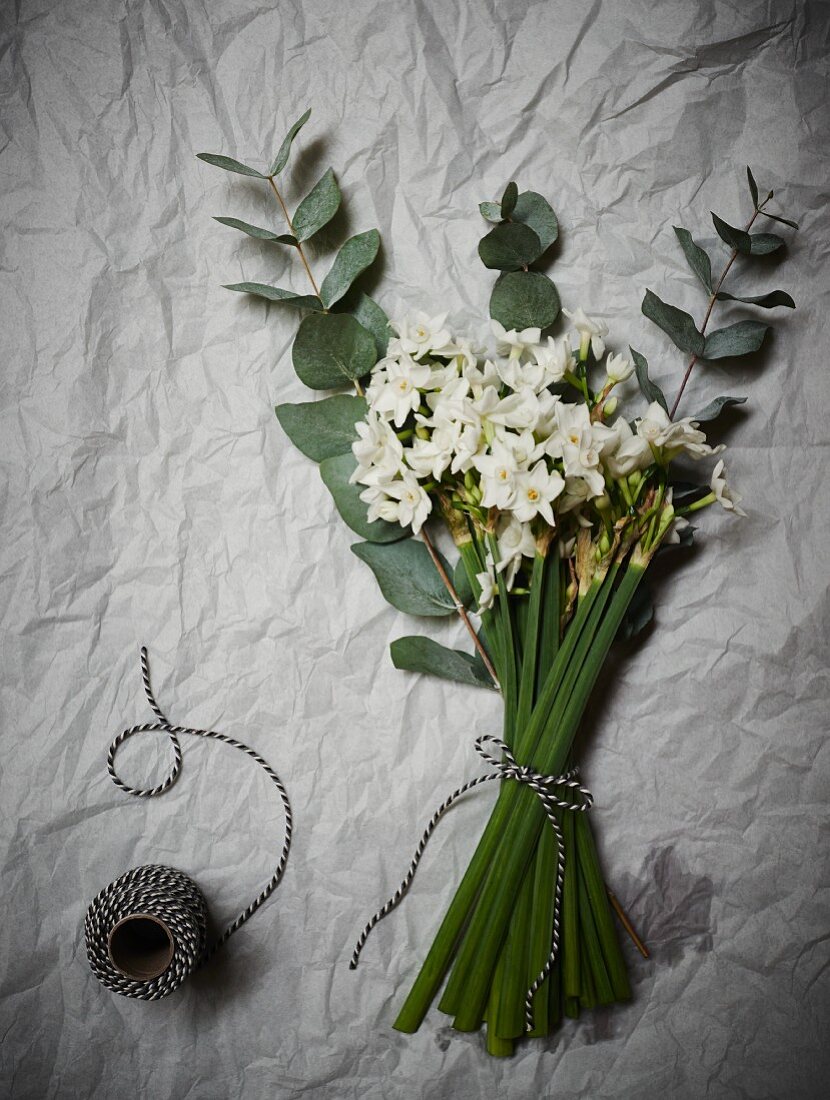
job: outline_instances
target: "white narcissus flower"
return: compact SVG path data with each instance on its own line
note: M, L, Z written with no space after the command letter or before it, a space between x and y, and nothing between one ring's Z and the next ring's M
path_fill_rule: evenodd
M449 428L439 428L427 439L416 437L406 452L406 459L409 466L420 479L430 477L436 481L440 481L442 475L451 463L454 450L454 434Z
M602 431L612 433L600 442L600 453L603 466L610 477L616 479L626 477L635 471L644 469L653 462L653 455L647 441L634 433L624 417L619 417L610 427L604 426Z
M505 510L511 507L516 495L519 467L512 449L498 439L494 439L489 454L480 454L472 457L472 464L481 475L482 506L486 508L495 507L501 510Z
M558 505L558 510L562 514L579 509L588 499L591 494L588 484L581 478L567 477L565 481L565 488ZM592 521L577 511L577 522L582 527L588 527L592 526Z
M671 421L667 412L658 402L651 402L644 417L637 422L637 434L652 446L664 450L666 459L671 460L681 453L687 454L694 459L718 453L724 449L723 445L714 448L707 444L705 433L699 430L699 424L690 418L684 418L675 422Z
M690 526L689 522L683 517L679 516L675 516L663 540L666 545L678 545L682 542L681 535L682 531Z
M710 482L710 487L717 501L727 510L739 516L746 517L746 512L740 508L741 496L728 488L724 475L724 463L721 459L714 468Z
M386 382L372 397L371 405L377 412L389 414L397 428L402 427L410 413L419 408L421 401L420 388L426 385L432 372L429 365L416 363L414 359L407 357L399 361L390 360L386 368Z
M534 392L538 392L546 385L544 368L537 363L521 362L517 357L500 361L497 365L498 374L502 382L515 392L520 391L526 387L531 388Z
M608 333L608 327L604 322L595 320L587 316L580 306L574 312L563 308L563 313L570 319L580 335L580 357L583 358L587 353L589 344L597 362L601 359L605 350L604 338Z
M512 330L507 330L494 318L491 322L491 328L496 338L498 354L507 355L512 359L517 359L526 351L539 343L541 335L541 329L537 327L531 327L520 331Z
M539 416L539 399L530 387L525 387L519 392L513 393L500 400L497 389L488 386L477 400L471 403L471 409L483 420L489 421L493 425L519 429L534 429Z
M474 397L479 398L487 387L499 388L500 382L500 377L495 363L491 360L487 359L481 367L477 364L468 365L463 368L463 376L469 384Z
M419 532L432 509L432 502L429 496L420 485L414 473L408 470L404 470L401 478L383 485L382 489L385 499L377 497L369 498L375 489L370 489L361 494L361 498L370 504L367 519L371 522L377 519L382 519L388 522L398 522L403 528L411 525L414 535Z
M610 352L606 361L606 373L608 382L614 385L620 384L629 378L632 374L634 370L634 365L631 360L621 355L616 355Z
M510 515L502 517L497 532L497 543L499 555L498 571L504 573L506 588L511 590L524 557L534 558L536 550L536 546L530 523L522 523L514 516Z
M543 369L545 386L562 381L565 375L573 365L572 359L573 353L570 344L569 338L566 336L557 341L552 337L547 337L547 345L539 344L532 349L533 357L538 365Z
M482 428L480 424L466 424L458 435L455 447L455 453L452 460L451 467L451 473L465 473L472 468L473 460L479 452L482 445Z
M517 431L511 431L501 427L496 427L496 438L510 448L518 465L524 468L536 462L544 453L544 443L537 443L533 432L529 430Z
M398 341L390 341L390 353L398 349L418 359L429 352L440 353L451 344L451 334L444 326L447 317L446 313L432 317L420 310L414 317L391 322L391 326L398 334Z
M520 522L528 522L540 514L550 526L556 525L551 504L564 491L565 483L558 471L549 471L546 462L542 459L528 472L518 474L516 498L511 510Z
M354 483L369 470L378 470L390 479L396 475L402 466L403 447L388 422L382 419L375 410L369 409L365 420L356 423L355 428L359 437L352 445L352 452L359 463L350 480Z

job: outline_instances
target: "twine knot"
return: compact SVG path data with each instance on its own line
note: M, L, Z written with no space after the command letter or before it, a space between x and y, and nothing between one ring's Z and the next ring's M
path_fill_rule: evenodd
M591 791L579 782L577 767L558 775L546 775L527 765L519 765L508 745L498 737L486 734L476 737L475 749L490 769L487 774L474 778L453 791L437 809L430 820L419 842L406 875L397 890L366 924L357 941L350 962L350 969L356 969L363 948L373 927L395 909L408 891L428 841L437 824L455 801L473 788L497 779L516 781L529 787L539 799L556 838L558 853L554 897L551 949L544 966L527 991L525 1002L525 1032L533 1031L533 1002L535 995L548 976L558 956L560 944L560 909L565 870L565 852L564 839L556 811L585 812L594 804ZM556 791L569 792L570 799L562 798ZM499 754L494 754L487 746L492 746Z

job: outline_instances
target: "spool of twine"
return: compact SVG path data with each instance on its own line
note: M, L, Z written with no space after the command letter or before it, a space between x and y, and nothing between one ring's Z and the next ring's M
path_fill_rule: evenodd
M289 799L281 780L261 756L248 746L219 732L172 726L158 706L151 688L146 648L142 648L140 657L145 693L157 721L125 729L109 746L107 765L112 782L127 793L139 797L152 797L163 793L177 781L183 760L178 735L185 733L221 741L250 755L265 771L278 789L285 816L284 842L279 862L268 884L211 945L207 945L207 903L197 884L183 871L155 863L131 869L104 888L88 907L84 926L86 949L91 969L100 982L114 993L144 1000L159 1000L178 988L189 975L208 960L268 898L283 877L289 854L293 824ZM168 776L155 788L133 788L124 783L115 771L114 760L119 747L133 734L159 730L168 733L174 749L174 764Z

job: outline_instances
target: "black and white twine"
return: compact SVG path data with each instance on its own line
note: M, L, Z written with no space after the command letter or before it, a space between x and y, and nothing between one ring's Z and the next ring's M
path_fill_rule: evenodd
M216 740L242 751L259 764L277 788L285 816L284 840L278 864L269 881L254 900L229 924L214 943L206 945L207 907L201 891L189 876L174 868L158 865L141 866L130 870L99 893L89 907L85 921L85 940L90 966L103 985L118 994L145 1000L157 1000L171 993L189 974L209 960L267 899L279 883L285 870L290 850L293 824L291 807L285 787L277 774L259 754L247 745L219 732L172 725L156 702L151 686L146 647L139 652L145 693L156 722L137 725L123 731L110 744L107 757L107 769L114 784L130 795L147 798L162 794L176 782L182 767L182 754L179 735L184 733ZM112 929L127 916L148 915L155 918L169 930L173 943L173 955L168 968L159 976L146 981L130 977L116 967L110 955L109 939ZM167 777L154 788L136 788L125 783L116 772L115 759L118 749L129 737L149 731L167 732L173 747L174 763Z
M533 1003L535 995L548 976L558 956L560 945L560 910L565 871L565 850L563 834L555 810L585 812L593 805L593 795L576 777L577 768L557 776L546 776L518 763L507 745L500 739L491 735L481 735L474 741L477 752L492 769L489 773L470 780L453 791L434 812L418 844L404 879L391 897L369 920L360 934L350 960L350 970L357 967L360 955L373 928L396 908L408 891L427 844L438 823L450 807L462 796L474 788L495 780L512 780L525 784L538 796L556 838L558 852L556 876L554 886L553 925L550 952L544 966L527 991L525 1002L525 1025L527 1033L533 1030ZM573 801L567 801L557 796L553 791L565 789L578 797ZM485 748L486 744L492 745L501 755L495 756Z

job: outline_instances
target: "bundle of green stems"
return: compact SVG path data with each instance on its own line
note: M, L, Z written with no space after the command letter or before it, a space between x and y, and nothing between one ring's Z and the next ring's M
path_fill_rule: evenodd
M563 558L554 532L539 540L527 586L509 594L501 577L495 606L482 616L482 635L498 675L504 701L504 739L519 763L545 775L559 775L569 767L576 733L610 648L648 564L671 520L670 505L656 525L642 526L631 516L617 523L612 538L595 541L587 530L578 536L575 558ZM515 1041L525 1034L525 998L551 952L558 845L538 796L524 783L503 783L494 810L429 952L394 1024L405 1033L416 1030L449 974L438 1008L452 1016L455 1029L474 1032L486 1023L488 1052L499 1057L512 1054ZM561 949L550 974L533 999L533 1037L554 1031L563 1016L576 1018L581 1011L631 998L627 973L588 815L558 811L564 838L565 875L560 909ZM463 523L445 511L474 592L494 536L472 523Z

